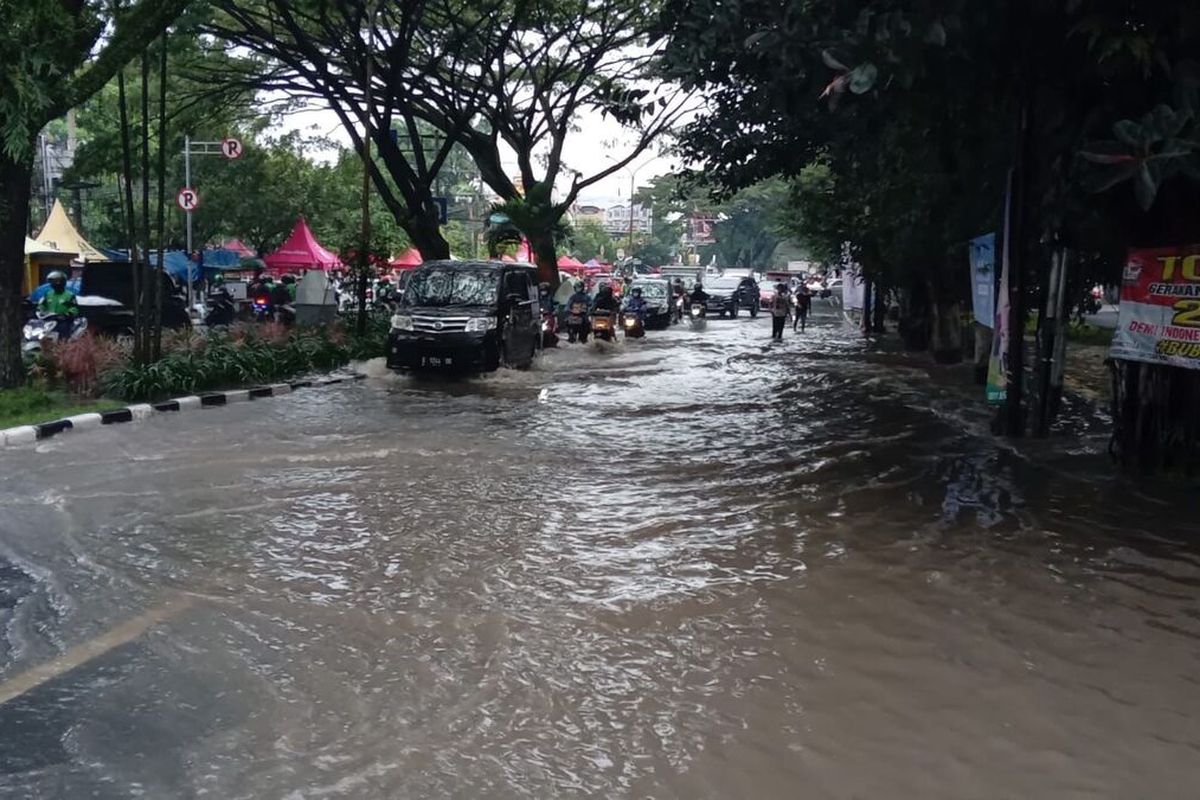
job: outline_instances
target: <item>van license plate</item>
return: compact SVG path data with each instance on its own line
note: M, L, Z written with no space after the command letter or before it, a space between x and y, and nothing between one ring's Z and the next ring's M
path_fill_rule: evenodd
M453 362L452 358L448 357L422 357L422 366L451 366Z

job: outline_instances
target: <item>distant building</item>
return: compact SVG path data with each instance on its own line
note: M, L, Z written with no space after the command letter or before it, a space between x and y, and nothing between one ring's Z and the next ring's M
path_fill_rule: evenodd
M605 211L604 226L607 231L614 236L629 233L630 227L631 207L626 205L611 206ZM632 204L633 229L634 233L649 234L653 232L652 213L650 207L644 207L639 204Z
M592 222L604 226L606 222L606 209L600 206L585 204L578 204L572 210L572 216L573 224L577 226L585 222Z
M696 248L715 244L714 227L718 220L715 214L696 212L691 212L684 219L683 246L686 248Z

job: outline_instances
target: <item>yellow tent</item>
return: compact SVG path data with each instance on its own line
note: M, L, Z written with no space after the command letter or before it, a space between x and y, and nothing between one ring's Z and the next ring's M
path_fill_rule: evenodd
M78 253L61 250L53 245L25 237L24 247L25 259L25 272L23 284L23 294L29 294L37 286L44 282L45 276L50 272L57 269L69 272L72 261L76 259Z
M61 251L77 253L79 259L85 263L110 261L107 257L87 242L80 234L68 217L60 201L56 200L48 219L36 238L42 244L49 244Z

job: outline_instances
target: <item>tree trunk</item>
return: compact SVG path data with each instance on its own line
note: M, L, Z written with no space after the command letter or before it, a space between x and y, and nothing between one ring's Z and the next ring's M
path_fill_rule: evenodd
M881 334L885 332L885 320L887 312L887 297L886 293L877 287L875 296L872 325L873 332Z
M863 290L863 300L862 317L860 326L864 335L869 335L871 331L871 314L873 302L873 283L868 279L864 279Z
M963 354L959 303L940 301L932 304L932 329L930 343L930 349L936 363L943 364L961 363Z
M450 258L450 249L448 243L441 233L436 206L432 209L420 215L415 215L403 221L402 226L415 246L426 260L442 260Z
M526 234L531 246L537 268L539 282L546 282L550 284L552 293L556 291L559 285L559 275L557 265L557 259L556 246L553 233L548 231Z
M898 330L905 348L910 351L919 352L927 350L929 346L933 314L930 306L927 288L922 283L900 293L901 305L901 315Z
M1112 361L1113 381L1113 413L1114 427L1111 450L1121 467L1145 474L1168 471L1193 477L1200 468L1200 415L1195 410L1200 407L1200 371L1128 361Z
M1052 254L1051 268L1045 284L1043 312L1039 320L1037 344L1036 384L1037 388L1033 427L1034 436L1047 437L1053 420L1057 413L1062 397L1063 361L1065 357L1065 334L1067 271L1067 252L1058 247Z
M24 372L21 354L21 332L24 320L21 306L24 269L24 238L27 231L32 173L32 160L14 161L0 154L0 389L18 387L24 383ZM34 152L31 144L27 152Z

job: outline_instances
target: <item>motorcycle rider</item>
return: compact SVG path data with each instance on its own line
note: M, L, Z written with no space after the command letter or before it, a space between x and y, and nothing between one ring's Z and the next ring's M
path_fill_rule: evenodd
M592 311L607 311L615 314L619 309L619 301L615 295L611 283L605 282L599 288L595 299L592 305Z
M225 285L224 276L219 273L208 283L207 298L206 298L209 311L205 318L205 324L211 327L231 324L234 318L235 308L232 296Z
M676 322L680 322L684 314L683 302L687 294L685 286L682 278L678 276L674 278L671 288L671 295L673 314Z
M67 341L70 337L75 321L79 314L79 309L75 294L66 288L67 278L63 272L55 270L48 275L49 290L38 303L37 310L40 315L56 316L56 332L60 341Z
M626 304L626 313L630 313L634 314L640 319L644 317L647 307L646 302L643 297L643 293L641 287L634 286L630 291L630 296Z
M704 290L701 282L697 281L689 298L689 305L694 305L698 304L703 308L702 315L706 316L707 310L707 304L709 296Z
M578 306L582 320L579 328L572 328L568 325L568 341L575 342L577 337L582 342L586 343L590 329L587 318L587 312L591 305L591 297L586 293L583 281L575 281L575 291L568 300L566 306L569 314L573 314Z
M294 275L285 275L281 280L282 283L289 295L289 302L294 302L296 298L298 286Z
M264 271L260 268L256 268L253 277L249 283L247 289L247 293L249 297L255 297L270 294L270 280L269 276L264 276Z
M538 290L539 308L543 315L554 313L554 303L553 296L550 290L550 283L544 281L539 283Z

